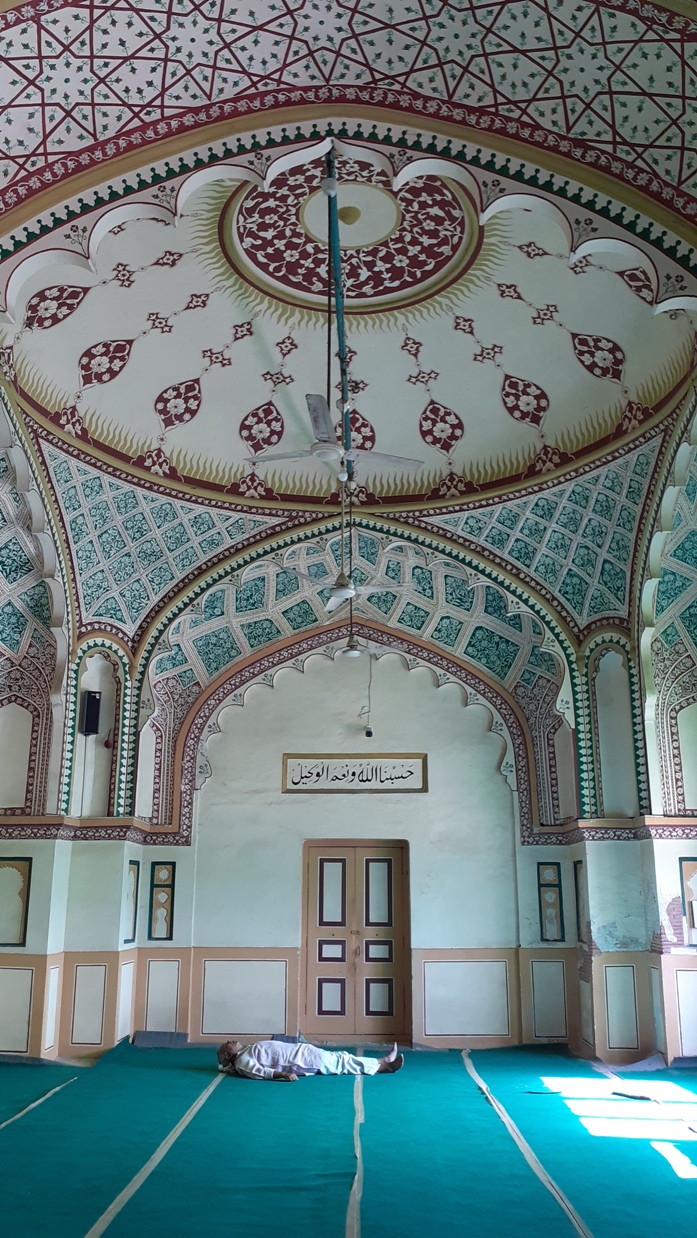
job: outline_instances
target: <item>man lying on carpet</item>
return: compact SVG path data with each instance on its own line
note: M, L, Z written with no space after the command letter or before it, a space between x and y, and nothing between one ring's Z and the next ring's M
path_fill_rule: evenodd
M395 1073L404 1063L404 1056L399 1052L396 1042L388 1054L380 1059L354 1056L344 1051L330 1052L308 1043L287 1043L270 1039L245 1046L241 1042L229 1041L220 1046L217 1055L220 1072L263 1080L296 1081L300 1075L321 1075Z

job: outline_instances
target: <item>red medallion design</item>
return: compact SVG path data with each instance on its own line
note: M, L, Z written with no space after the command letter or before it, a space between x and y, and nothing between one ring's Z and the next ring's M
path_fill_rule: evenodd
M373 426L357 409L351 409L350 416L351 446L364 451L371 451L375 447L376 439L376 434ZM338 441L342 441L343 433L343 425L340 418L335 425L335 430Z
M358 181L375 186L395 201L397 225L386 239L342 250L342 272L346 302L404 293L437 276L455 258L465 239L466 228L463 208L455 191L439 177L419 177L393 192L388 174L363 161L338 159L337 174L343 182ZM235 214L236 246L264 280L270 279L303 296L325 296L327 283L327 246L314 238L303 227L300 210L311 196L319 190L324 173L322 165L318 162L301 169L295 168L278 175L268 189L254 186L244 191Z
M188 422L196 415L201 406L202 394L198 378L170 386L159 394L155 402L155 409L165 430L174 426Z
M87 386L107 383L116 378L128 362L133 342L132 340L108 340L95 345L86 350L81 356L79 360L80 379L83 386Z
M30 298L25 311L24 328L29 329L44 329L49 328L68 317L78 308L90 289L76 286L52 286L41 291Z
M432 400L423 411L420 420L419 428L422 439L430 446L435 447L447 456L462 438L464 433L464 425L460 417L451 409L437 402Z
M242 419L239 429L240 436L254 454L259 453L265 449L276 445L280 442L284 432L284 421L280 412L271 400L252 410Z
M625 358L624 352L618 344L604 336L585 335L570 333L575 354L577 358L587 371L597 377L621 381Z
M528 380L521 379L510 375L504 375L501 394L504 407L511 417L518 421L538 427L540 426L549 407L549 398L542 388Z
M654 301L654 294L652 285L647 273L642 267L618 271L617 273L627 285L637 296L648 304L652 305Z
M548 444L544 444L523 476L526 479L533 476L550 472L564 465L571 463L573 457L555 446Z
M158 476L164 477L175 480L181 480L180 476L161 446L157 446L133 459L133 465L145 469Z
M70 405L59 410L56 416L59 425L70 433L78 437L85 437L86 434L82 417L80 412L75 405Z
M622 413L616 432L616 436L620 436L636 428L654 415L654 410L638 401L628 401Z

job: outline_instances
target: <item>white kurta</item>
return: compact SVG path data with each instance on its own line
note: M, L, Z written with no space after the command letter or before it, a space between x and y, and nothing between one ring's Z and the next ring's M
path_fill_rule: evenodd
M250 1078L271 1079L276 1071L292 1072L297 1075L326 1074L376 1074L379 1066L379 1059L358 1057L342 1051L329 1052L307 1043L286 1043L269 1039L247 1046L236 1056L235 1067L237 1072Z

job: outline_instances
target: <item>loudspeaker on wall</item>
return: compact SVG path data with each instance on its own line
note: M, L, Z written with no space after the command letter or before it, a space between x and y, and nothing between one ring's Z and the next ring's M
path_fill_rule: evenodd
M84 690L81 694L78 728L79 733L86 736L98 734L99 729L99 722L101 695L99 691Z

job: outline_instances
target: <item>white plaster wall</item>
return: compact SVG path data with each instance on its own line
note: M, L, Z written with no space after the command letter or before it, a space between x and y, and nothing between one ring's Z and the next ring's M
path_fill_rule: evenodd
M694 955L694 947L680 944L675 932L675 921L681 922L684 936L685 923L682 914L682 900L680 878L680 859L697 857L697 840L683 840L653 839L653 860L655 873L656 891L660 929L672 951L685 954Z
M601 952L647 950L650 944L647 928L644 904L644 876L641 847L635 842L588 842L586 849L587 878L593 940Z
M135 815L142 818L148 818L152 815L154 795L154 779L156 744L155 730L149 720L140 732L138 742L137 767L135 806Z
M76 735L75 766L72 783L71 812L81 816L103 816L107 813L110 776L115 749L113 745L116 690L113 664L99 653L88 657L80 677L79 687L80 693L87 690L101 692L98 734L90 736ZM107 748L104 743L111 729L112 746Z
M50 939L50 906L54 882L54 863L56 854L62 844L46 840L5 840L0 845L0 853L4 857L31 857L33 861L29 902L26 943L24 947L4 946L1 953L36 954L46 953Z
M302 843L311 838L405 839L409 842L412 939L414 948L509 947L518 942L513 796L499 768L505 750L502 738L490 731L491 715L479 705L465 707L462 689L453 684L438 688L433 673L423 667L410 672L399 655L387 655L373 662L372 713L373 739L366 739L358 712L367 703L368 657L352 660L318 655L307 660L303 674L290 667L278 672L274 687L254 686L247 694L244 707L232 706L219 713L220 731L207 742L212 774L196 797L194 945L299 946L301 933ZM430 790L425 794L280 794L283 752L428 752Z
M685 807L687 812L697 812L697 702L680 711L677 717L684 790Z
M69 884L69 893L65 932L65 951L99 951L120 950L119 936L122 894L122 880L125 844L118 842L76 842L72 844Z
M618 652L610 651L601 658L595 685L603 810L605 817L635 817L638 813L638 802L634 756L629 679L624 659Z
M0 707L0 752L2 756L0 763L0 806L6 808L23 807L25 803L27 778L31 745L32 717L29 711L13 703Z

